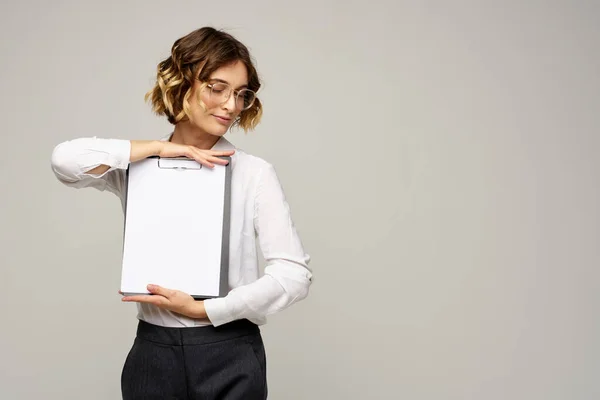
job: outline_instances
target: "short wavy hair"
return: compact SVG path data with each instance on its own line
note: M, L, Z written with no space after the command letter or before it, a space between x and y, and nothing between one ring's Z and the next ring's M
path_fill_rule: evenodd
M171 49L171 55L157 65L156 84L145 96L145 101L150 100L153 112L161 116L166 116L169 122L174 125L190 117L189 99L194 82L197 78L205 85L212 73L222 67L240 61L246 66L248 74L248 88L256 92L260 89L261 84L251 56L247 47L231 35L223 31L210 27L202 27L176 40ZM251 108L242 111L232 126L238 126L246 131L254 129L260 121L262 114L262 105L257 96Z

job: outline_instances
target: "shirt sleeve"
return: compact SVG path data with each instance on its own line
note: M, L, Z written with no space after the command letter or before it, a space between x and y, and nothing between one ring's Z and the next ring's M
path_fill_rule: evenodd
M80 138L60 143L54 148L51 159L52 170L59 181L68 186L77 188L88 187L93 187L99 190L109 189L114 192L118 192L122 190L124 182L124 172L128 167L130 159L131 144L129 140L93 138ZM108 165L109 169L101 174L91 174L87 172L101 165Z
M268 164L261 173L255 199L255 208L254 223L262 253L267 263L263 276L254 282L233 289L225 297L204 300L204 304L209 319L215 327L241 318L263 318L270 314L280 311L305 298L308 294L312 279L312 272L308 266L310 257L304 249L291 217L290 209L275 171L272 165Z

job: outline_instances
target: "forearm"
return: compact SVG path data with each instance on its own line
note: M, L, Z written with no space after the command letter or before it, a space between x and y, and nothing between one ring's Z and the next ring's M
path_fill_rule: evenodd
M267 267L265 271L265 275L256 281L246 285L238 287L229 292L226 297L204 300L203 310L214 325L218 326L242 318L262 318L288 308L295 303L304 299L308 294L312 278L312 273L307 267L305 263L297 263L280 260Z
M131 140L130 162L134 162L153 156L159 155L164 144L165 143L160 141L154 140Z

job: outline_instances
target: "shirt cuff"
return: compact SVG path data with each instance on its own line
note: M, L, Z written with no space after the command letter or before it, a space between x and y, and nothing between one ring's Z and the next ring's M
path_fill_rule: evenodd
M114 139L99 139L95 137L90 139L89 147L85 147L86 152L80 156L79 167L82 171L81 176L86 177L101 178L112 170L119 169L123 170L127 169L130 163L131 143L129 140ZM90 174L86 172L102 164L110 167L101 174Z
M235 318L231 315L226 298L214 298L204 300L205 310L210 321L212 325L216 327L233 321Z

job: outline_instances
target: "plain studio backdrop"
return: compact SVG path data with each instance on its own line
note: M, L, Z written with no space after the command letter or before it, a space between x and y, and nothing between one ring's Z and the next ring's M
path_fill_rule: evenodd
M283 184L298 230L311 257L315 278L308 299L271 318L264 328L271 399L544 399L596 399L600 397L600 271L600 146L600 4L592 1L338 1L268 2L132 1L3 1L0 7L1 245L0 399L73 399L100 400L120 398L120 371L136 331L135 305L121 303L119 293L123 216L117 196L92 189L78 190L61 186L50 170L50 154L58 142L84 136L155 140L171 131L167 121L152 115L142 96L151 86L157 63L168 55L174 39L209 24L233 34L250 47L264 84L260 95L266 109L263 122L254 133L230 132L227 137L238 146L273 163Z

